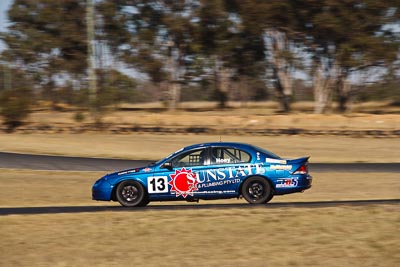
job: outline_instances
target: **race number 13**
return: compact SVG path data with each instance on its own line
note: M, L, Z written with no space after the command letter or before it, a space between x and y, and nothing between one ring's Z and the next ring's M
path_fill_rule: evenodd
M168 177L166 176L159 176L157 177L149 177L148 180L148 192L151 193L167 193L168 191Z

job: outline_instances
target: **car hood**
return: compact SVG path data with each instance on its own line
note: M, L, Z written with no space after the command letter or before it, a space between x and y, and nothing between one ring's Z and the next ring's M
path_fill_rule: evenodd
M152 168L148 166L144 166L144 167L135 168L123 170L112 173L110 173L105 176L108 179L112 179L121 177L127 175L131 175L143 173L148 173L153 172L153 168Z

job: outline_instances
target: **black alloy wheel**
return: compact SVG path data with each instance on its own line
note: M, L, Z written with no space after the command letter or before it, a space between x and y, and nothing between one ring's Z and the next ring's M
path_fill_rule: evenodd
M120 183L117 187L116 192L116 196L119 203L123 206L128 207L146 206L149 202L147 198L147 195L144 188L140 182L129 180Z
M273 195L269 182L264 178L256 176L248 178L243 184L242 189L242 194L246 201L250 203L251 204L261 204L266 203L272 199Z

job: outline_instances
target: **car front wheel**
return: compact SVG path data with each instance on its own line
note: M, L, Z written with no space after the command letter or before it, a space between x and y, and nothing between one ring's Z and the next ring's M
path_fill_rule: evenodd
M134 181L127 180L120 183L117 187L116 192L116 196L119 203L123 206L129 207L144 206L148 204L149 203L146 195L145 190L141 183Z
M242 192L243 197L251 204L259 204L266 203L271 200L273 196L270 184L269 183L265 178L259 177L251 177L248 179L243 183Z

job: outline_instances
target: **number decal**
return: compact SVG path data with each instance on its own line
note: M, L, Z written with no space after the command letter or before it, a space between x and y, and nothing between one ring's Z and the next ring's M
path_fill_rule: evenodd
M149 177L148 180L148 193L167 193L168 191L168 177L166 176L160 176L156 177Z

